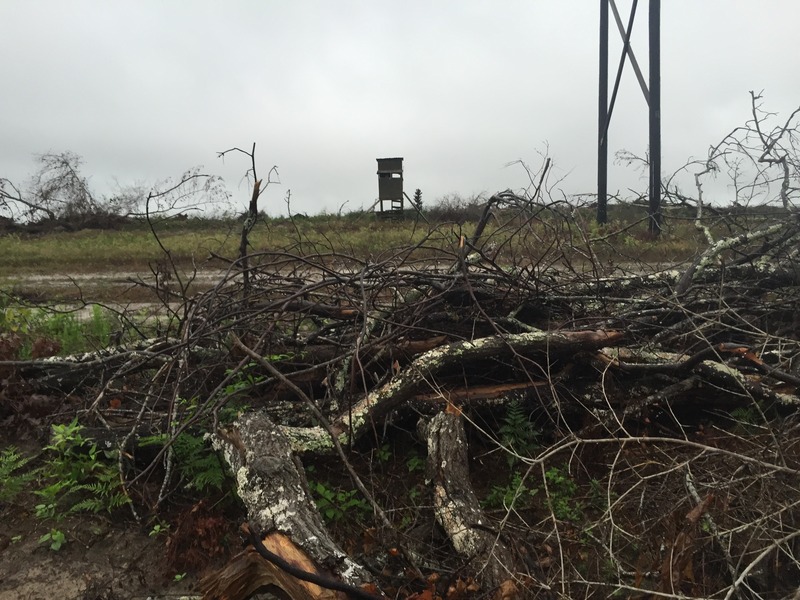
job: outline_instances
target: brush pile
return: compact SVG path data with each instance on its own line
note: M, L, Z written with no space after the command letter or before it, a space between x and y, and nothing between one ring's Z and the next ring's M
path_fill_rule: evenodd
M800 450L797 411L800 401L800 322L798 318L800 223L795 215L738 224L736 216L721 214L715 226L732 228L719 242L700 243L696 260L686 264L639 262L635 248L614 247L610 232L590 237L571 211L559 205L533 206L508 193L493 196L476 231L464 232L457 226L432 228L423 242L366 260L301 240L291 248L248 253L247 261L229 261L229 271L211 291L185 298L179 272L167 297L171 315L160 338L85 356L5 364L2 410L8 423L41 422L31 397L49 398L119 450L121 474L135 510L155 511L188 482L173 445L183 435L204 432L233 475L226 481L247 507L249 548L204 582L205 598L242 599L267 584L279 587L292 599L345 597L462 598L672 597L787 598L800 586ZM451 252L433 251L431 238L449 238ZM163 445L142 448L136 440L161 435Z

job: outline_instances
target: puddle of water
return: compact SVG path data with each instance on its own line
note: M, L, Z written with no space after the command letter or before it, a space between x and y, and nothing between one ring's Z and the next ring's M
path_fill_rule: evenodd
M136 321L146 321L165 316L169 311L156 297L155 292L133 283L140 280L152 285L156 282L152 272L93 272L89 273L37 274L19 274L12 276L0 277L0 290L12 290L15 295L30 299L37 304L48 304L57 310L71 312L80 321L91 320L94 305L99 304L120 312L136 316ZM225 277L226 270L211 269L198 272L192 282L192 291L197 292L211 288ZM89 304L70 301L70 297L79 297ZM168 306L174 310L179 307L179 303L172 303Z
M0 287L11 285L54 287L63 287L71 285L75 282L80 284L95 283L106 285L130 285L132 281L142 280L147 281L154 281L153 273L149 272L100 272L73 274L68 273L60 274L16 274L12 276L0 277ZM226 270L204 270L198 272L194 278L196 283L214 284L226 275Z

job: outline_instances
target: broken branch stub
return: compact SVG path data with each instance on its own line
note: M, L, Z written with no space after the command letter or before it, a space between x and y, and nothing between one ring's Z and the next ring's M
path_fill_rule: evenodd
M425 478L430 481L436 520L446 532L457 553L468 561L474 561L475 570L481 572L484 588L489 589L497 588L517 574L521 570L514 555L504 543L500 532L492 533L488 526L490 522L484 514L477 497L470 484L468 461L468 444L460 411L442 411L427 422L420 421L419 431L427 439L428 453Z

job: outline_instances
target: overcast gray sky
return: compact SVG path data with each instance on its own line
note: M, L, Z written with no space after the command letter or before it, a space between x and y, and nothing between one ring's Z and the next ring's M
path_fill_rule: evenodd
M552 157L565 194L592 192L595 185L599 1L591 0L486 0L384 2L375 0L211 1L0 0L0 175L22 184L36 169L34 154L69 150L81 155L95 191L110 194L115 182L150 184L198 165L225 178L232 193L245 205L249 194L240 180L249 164L234 155L221 162L215 152L256 142L261 173L278 164L282 183L267 192L266 207L272 215L285 212L284 195L291 188L293 212L369 206L377 196L376 157L404 156L407 193L421 187L426 203L451 192L466 195L525 186L527 179L523 169L504 165L520 158L537 168L545 151ZM794 0L663 0L662 5L662 112L664 173L677 169L689 156L702 157L709 146L749 117L749 90L764 91L765 107L786 117L800 102L800 52L796 41L800 4ZM623 148L645 155L647 143L646 105L628 66L610 130L610 152ZM633 50L647 71L647 0L642 1L634 31ZM636 175L614 166L609 190L646 186ZM621 45L612 20L610 66L613 77ZM625 19L631 0L618 1Z

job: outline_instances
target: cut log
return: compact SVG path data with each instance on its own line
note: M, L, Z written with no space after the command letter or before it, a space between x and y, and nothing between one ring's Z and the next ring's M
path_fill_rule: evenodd
M327 573L356 588L371 579L366 570L348 557L330 537L309 493L302 468L295 460L287 437L264 413L250 413L243 416L229 429L220 431L213 441L214 447L222 452L234 475L238 494L247 508L250 522L257 530L267 532L264 545L286 562L295 564L309 573ZM244 600L246 591L258 583L280 586L293 600L309 598L320 599L331 597L328 591L285 574L278 574L279 569L273 565L260 565L259 559L246 552L238 556L221 571L207 579L204 585L208 599Z
M245 600L259 589L276 587L283 591L291 600L333 600L343 598L333 591L294 577L260 556L251 545L243 552L232 558L224 568L201 581L201 589L204 600ZM319 570L308 557L284 535L274 532L266 537L263 541L264 546L306 572L320 574Z
M506 547L499 534L491 532L488 521L470 484L468 464L467 442L462 417L459 410L450 408L436 415L428 423L420 421L420 431L427 438L428 452L426 474L431 483L436 520L446 532L456 551L467 560L474 562L474 567L481 572L481 579L485 588L498 588L520 571L513 553Z

